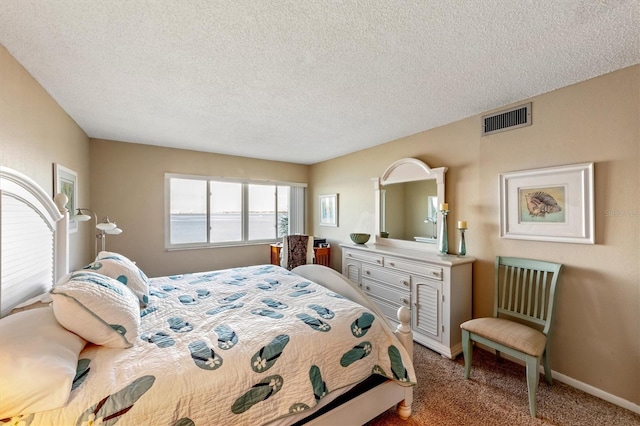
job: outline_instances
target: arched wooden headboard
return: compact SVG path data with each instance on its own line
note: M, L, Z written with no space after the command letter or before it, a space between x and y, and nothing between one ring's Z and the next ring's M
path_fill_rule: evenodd
M69 214L64 206L67 200L65 194L57 194L55 203L37 183L25 175L9 168L0 166L0 316L6 315L16 304L49 290L57 279L68 272L68 226Z

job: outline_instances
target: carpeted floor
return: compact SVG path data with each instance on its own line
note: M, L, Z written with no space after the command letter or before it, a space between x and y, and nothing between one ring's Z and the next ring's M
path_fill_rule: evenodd
M521 425L530 426L552 425L563 426L578 426L640 425L640 415L585 393L556 380L550 387L541 374L537 395L537 418L530 418L524 366L505 360L498 362L493 354L478 348L474 349L473 360L470 380L463 380L463 359L461 355L456 360L450 360L416 343L414 351L414 362L418 383L414 391L413 415L406 421L401 421L394 410L389 410L367 424L367 426L397 425L401 426L424 425L451 426Z

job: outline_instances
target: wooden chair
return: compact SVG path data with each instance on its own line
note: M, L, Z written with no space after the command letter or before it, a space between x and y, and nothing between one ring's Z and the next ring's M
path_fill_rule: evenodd
M545 380L552 385L551 369L549 363L549 334L554 306L556 288L562 265L544 261L498 256L495 262L494 293L494 308L493 317L472 319L461 324L463 353L465 363L464 378L469 379L472 357L472 342L478 342L494 349L498 358L502 352L525 362L527 379L530 412L532 417L536 417L536 394L539 378L539 367L542 359L544 367Z
M301 265L313 263L314 253L313 247L314 241L314 236L296 234L283 237L283 246L281 252L281 266L289 270Z

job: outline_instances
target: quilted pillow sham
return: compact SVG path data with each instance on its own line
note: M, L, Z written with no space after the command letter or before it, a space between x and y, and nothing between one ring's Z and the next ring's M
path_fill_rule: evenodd
M69 275L68 280L60 282L52 289L53 309L56 318L62 326L89 341L98 345L116 348L129 348L138 334L140 323L139 301L135 295L120 282L112 278L91 271L78 271Z
M67 404L76 370L79 353L87 343L82 338L62 327L56 319L51 307L15 313L0 320L0 420L26 414L58 408Z
M96 272L103 275L116 279L128 287L138 298L141 306L145 307L148 303L149 299L149 280L142 270L136 266L134 262L122 255L117 253L102 251L98 255L93 263L87 265L84 269Z

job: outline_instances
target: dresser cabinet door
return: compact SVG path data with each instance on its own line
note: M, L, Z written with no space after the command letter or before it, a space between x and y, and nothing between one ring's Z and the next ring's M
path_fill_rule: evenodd
M351 260L343 261L343 274L361 288L361 271L362 267L360 262L356 262Z
M442 283L417 276L412 276L412 293L414 305L412 312L412 327L416 332L420 333L433 340L440 342L442 341Z

